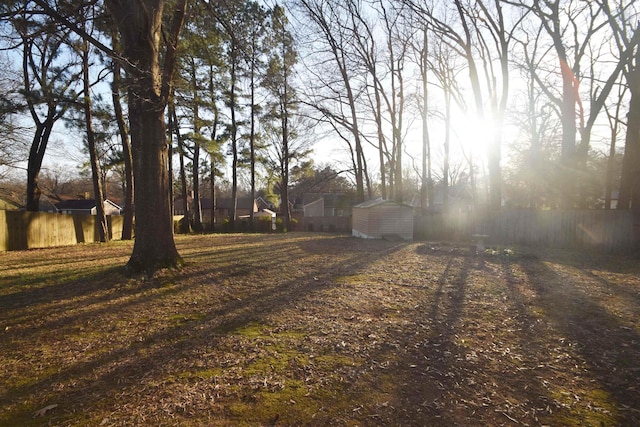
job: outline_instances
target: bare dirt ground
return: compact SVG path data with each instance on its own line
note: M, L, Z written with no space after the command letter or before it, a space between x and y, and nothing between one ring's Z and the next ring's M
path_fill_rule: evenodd
M132 244L123 242L0 254L0 426L132 426L324 425L329 426L540 426L640 426L640 265L638 258L516 248L477 255L466 246L431 242L365 241L342 235L293 233L286 235L222 235L178 237L177 244L187 264L181 271L162 271L152 278L124 276L123 272Z

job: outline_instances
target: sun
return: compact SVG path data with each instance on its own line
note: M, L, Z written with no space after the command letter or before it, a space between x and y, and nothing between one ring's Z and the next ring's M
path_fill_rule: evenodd
M476 114L472 113L461 113L452 120L452 140L451 144L453 149L460 150L461 154L466 158L470 157L477 162L485 157L491 142L496 136L497 127L493 119L481 118Z

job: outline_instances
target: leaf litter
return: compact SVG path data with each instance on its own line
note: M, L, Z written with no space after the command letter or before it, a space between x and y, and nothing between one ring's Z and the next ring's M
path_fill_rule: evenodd
M180 271L161 271L151 279L126 277L120 268L131 248L126 242L0 254L8 273L0 276L0 378L0 425L328 425L640 425L640 332L638 322L640 302L640 267L636 258L512 247L480 254L450 243L367 241L331 234L292 233L285 235L221 235L177 237L177 244L188 265ZM73 269L74 262L86 270Z

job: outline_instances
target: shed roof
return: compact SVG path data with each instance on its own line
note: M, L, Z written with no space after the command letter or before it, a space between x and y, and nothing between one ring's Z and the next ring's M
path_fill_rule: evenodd
M353 207L360 208L366 208L364 209L372 208L377 206L388 205L402 206L407 208L414 209L411 205L391 200L386 200L381 198L373 199L372 200L366 201Z
M353 203L353 198L350 194L342 193L304 193L302 197L302 205L307 206L319 200L324 200L324 204L325 208L329 208L350 209Z

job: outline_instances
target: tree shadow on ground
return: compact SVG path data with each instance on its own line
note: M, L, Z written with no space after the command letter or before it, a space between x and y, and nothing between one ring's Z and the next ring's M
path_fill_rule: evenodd
M567 270L560 265L547 261L521 263L522 267L528 277L532 294L530 304L538 309L548 321L550 326L570 343L573 350L584 363L584 369L588 371L588 377L596 383L595 388L603 394L602 399L608 407L601 405L600 410L612 413L621 425L640 425L640 389L638 385L640 381L640 336L636 331L634 322L612 311L607 297L613 298L619 293L632 310L637 310L638 290L616 284L593 274L583 265L578 269ZM601 295L602 290L608 290L608 295Z
M75 301L64 306L55 320L41 323L39 333L33 331L27 342L10 332L0 337L0 343L16 369L23 364L40 367L25 380L8 379L0 391L0 406L6 408L1 419L3 425L22 425L26 422L38 423L30 418L33 411L52 402L59 404L51 419L55 424L75 419L84 411L87 423L106 421L91 419L91 413L100 406L127 407L124 398L158 392L161 385L171 384L194 368L192 357L198 357L201 363L223 366L229 363L219 359L203 362L202 353L212 352L234 332L255 323L268 324L268 316L293 307L310 295L335 287L335 273L365 267L394 249L390 246L370 246L365 256L347 247L351 240L343 238L336 253L336 241L305 243L305 239L271 239L268 247L251 245L249 241L239 241L231 248L211 251L209 259L201 257L196 263L185 256L189 266L179 273L169 272L152 280L152 286L143 281L115 284L125 287L124 291L102 296L94 286L73 294L87 302L87 308L78 312ZM55 298L55 291L49 289L31 304L23 297L12 309L15 316L20 316L21 309L31 311L39 304L45 305L44 296ZM180 408L152 408L157 421ZM141 408L137 422L144 420L146 408ZM52 336L52 332L64 324L66 328ZM24 349L36 350L34 354L21 354ZM295 271L290 271L292 260L296 260ZM69 309L69 314L64 316L64 308ZM64 288L63 280L56 285Z
M5 382L0 387L0 425L82 424L89 425L392 425L421 426L539 424L562 425L637 424L639 339L633 328L604 308L583 281L606 288L609 281L604 273L568 271L529 256L477 256L465 248L360 240L345 236L296 234L277 236L203 236L178 239L179 250L188 263L182 271L164 271L152 278L110 277L107 290L90 283L83 292L81 281L59 282L61 297L53 284L42 294L25 294L12 309L11 319L23 318L32 326L0 334ZM31 418L34 411L52 403L60 405L44 418ZM37 322L33 318L39 307L53 314ZM7 313L0 311L0 324L5 324ZM27 376L18 373L26 368L34 370ZM588 415L601 410L601 419ZM55 306L48 305L45 297L53 299ZM38 296L31 305L27 296Z

